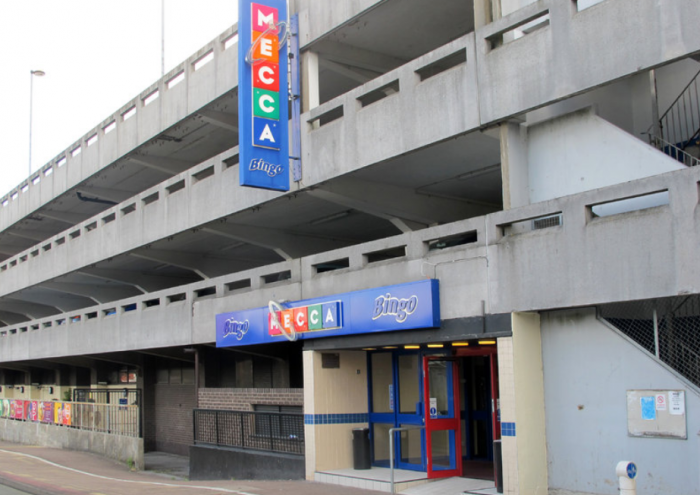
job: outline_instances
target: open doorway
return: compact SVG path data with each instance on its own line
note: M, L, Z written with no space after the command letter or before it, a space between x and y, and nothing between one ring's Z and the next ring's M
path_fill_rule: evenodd
M457 353L460 358L460 413L461 417L463 477L490 480L495 480L494 451L494 440L500 439L500 420L498 394L498 378L496 345L492 347L483 347L471 349L460 349Z

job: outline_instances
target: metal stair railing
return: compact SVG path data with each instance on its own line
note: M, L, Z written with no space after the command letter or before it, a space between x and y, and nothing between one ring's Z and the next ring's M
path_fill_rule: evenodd
M700 91L698 87L698 79L700 75L700 70L698 72L659 119L659 128L662 139L682 150L700 136Z
M653 146L672 158L680 162L689 167L697 166L700 162L700 158L694 156L681 149L675 145L661 138L649 133L649 143Z

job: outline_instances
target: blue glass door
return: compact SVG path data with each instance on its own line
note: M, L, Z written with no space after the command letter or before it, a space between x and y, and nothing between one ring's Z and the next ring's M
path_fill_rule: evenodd
M374 352L369 355L369 418L373 457L373 466L389 467L389 429L414 425L422 426L424 407L422 400L421 365L419 352ZM394 432L394 451L395 468L425 471L425 438L422 430L414 430Z

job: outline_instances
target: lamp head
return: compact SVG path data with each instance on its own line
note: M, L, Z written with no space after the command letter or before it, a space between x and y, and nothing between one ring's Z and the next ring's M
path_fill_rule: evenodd
M40 77L45 76L46 73L42 70L32 70L30 71L32 75Z

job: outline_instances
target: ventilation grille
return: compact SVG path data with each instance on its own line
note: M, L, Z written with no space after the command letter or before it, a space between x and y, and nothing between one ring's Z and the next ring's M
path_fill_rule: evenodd
M554 215L533 220L533 224L532 226L533 230L545 229L547 228L559 226L561 225L561 215Z

